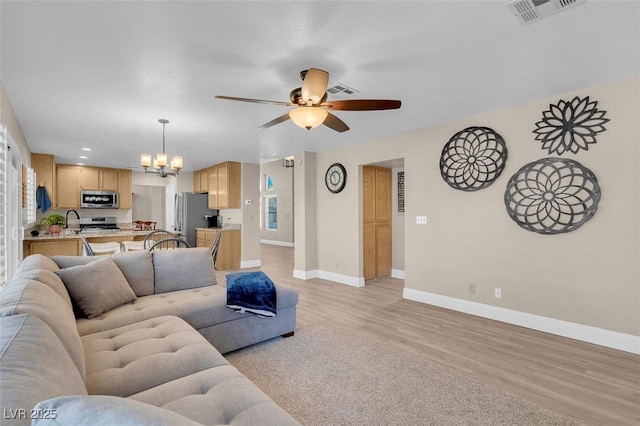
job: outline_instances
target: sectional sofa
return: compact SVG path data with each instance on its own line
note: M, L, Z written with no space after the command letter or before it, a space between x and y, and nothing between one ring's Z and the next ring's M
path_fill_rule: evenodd
M277 313L276 318L260 318L251 314L240 314L226 307L226 288L218 283L208 248L194 248L149 252L130 252L109 257L88 257L31 255L23 260L16 275L0 289L0 402L3 424L126 424L182 425L199 424L222 425L294 425L298 423L236 369L225 360L223 353L281 335L291 335L295 329L297 293L286 286L276 285Z

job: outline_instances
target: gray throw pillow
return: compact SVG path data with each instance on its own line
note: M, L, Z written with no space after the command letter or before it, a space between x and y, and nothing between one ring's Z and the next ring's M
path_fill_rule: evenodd
M138 297L154 294L154 269L152 259L152 253L146 250L142 251L132 251L112 255L112 259L123 273L127 281L135 293Z
M93 318L124 304L136 300L136 296L121 271L111 258L104 258L88 264L70 267L56 271L66 286L73 300L88 318Z
M201 287L208 286L216 284L216 277L213 260L209 248L200 247L202 248L184 248L164 250L157 250L153 251L153 265L155 273L155 294Z

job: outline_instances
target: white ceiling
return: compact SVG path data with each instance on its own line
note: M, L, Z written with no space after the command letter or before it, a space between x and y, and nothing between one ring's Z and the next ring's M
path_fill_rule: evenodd
M408 131L484 111L499 109L640 75L640 1L592 0L529 26L521 26L505 7L506 1L294 1L185 1L141 2L102 1L1 1L1 79L32 152L55 153L58 163L76 163L82 146L92 148L87 164L138 169L139 153L161 151L162 129L159 118L171 120L166 129L167 153L183 155L186 170L198 169L220 161L265 162L303 151L320 151ZM286 101L290 90L301 85L298 72L312 66L330 71L330 85L340 82L360 91L354 98L389 98L403 101L401 110L365 112L336 112L352 129L339 134L323 126L308 132L289 121L262 131L257 127L286 112L286 107L217 100L215 94Z

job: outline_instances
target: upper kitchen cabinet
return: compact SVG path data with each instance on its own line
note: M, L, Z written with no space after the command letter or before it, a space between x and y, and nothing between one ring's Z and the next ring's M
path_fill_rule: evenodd
M100 168L99 171L99 182L100 190L109 191L119 191L119 169L104 168Z
M208 205L209 209L241 208L241 164L237 162L225 162L209 168L208 175Z
M56 207L60 209L76 209L80 207L80 190L118 191L119 196L119 208L126 209L130 209L132 204L131 177L131 170L125 169L100 168L69 165L58 165L56 168Z
M36 174L36 185L45 187L49 196L51 202L55 204L56 194L55 188L56 176L56 165L54 156L49 154L43 154L33 153L31 156L31 165Z
M210 169L214 169L212 167L196 171L193 174L193 193L208 193L209 188L208 183Z
M55 204L57 209L78 209L80 204L81 176L81 167L69 165L58 165L56 168L56 200Z
M119 197L119 209L132 209L132 171L127 169L117 169L117 189Z

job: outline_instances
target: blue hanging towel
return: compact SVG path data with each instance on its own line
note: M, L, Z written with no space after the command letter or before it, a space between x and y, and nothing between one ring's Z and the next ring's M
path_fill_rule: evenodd
M51 205L51 202L47 192L46 187L42 186L38 186L36 193L37 206L41 211L43 213L50 209Z

